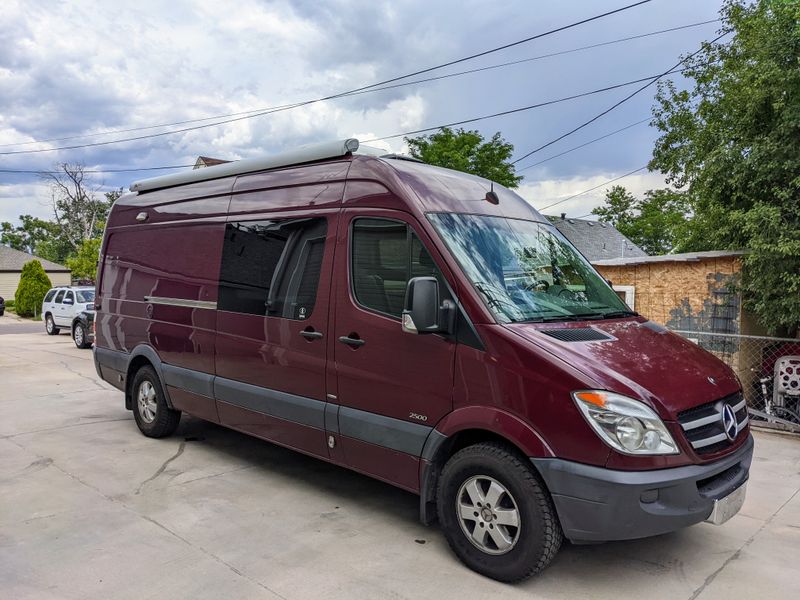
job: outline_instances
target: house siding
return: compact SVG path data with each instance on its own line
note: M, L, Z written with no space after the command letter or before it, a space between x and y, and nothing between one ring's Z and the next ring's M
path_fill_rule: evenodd
M20 281L21 272L17 271L15 272L0 272L0 296L7 300L13 300ZM48 272L47 274L51 281L53 286L63 286L70 285L71 281L71 274L68 272Z
M741 306L739 295L731 291L730 285L741 270L741 259L734 255L693 261L662 262L615 266L607 265L595 265L598 271L615 285L635 286L635 304L632 308L647 318L675 329L727 333L740 333L742 321Z

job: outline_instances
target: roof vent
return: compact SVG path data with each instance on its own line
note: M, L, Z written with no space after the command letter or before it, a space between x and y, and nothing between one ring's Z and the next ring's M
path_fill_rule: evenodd
M577 342L600 341L605 341L615 339L603 332L593 328L586 327L584 328L575 328L555 329L541 330L542 333L563 342Z

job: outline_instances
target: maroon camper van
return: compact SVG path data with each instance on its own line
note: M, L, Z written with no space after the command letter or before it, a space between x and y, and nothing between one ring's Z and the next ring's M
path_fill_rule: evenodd
M99 375L122 391L143 435L159 438L174 433L182 412L342 465L418 494L422 522L438 521L454 553L472 569L502 581L517 581L546 567L565 537L578 544L658 535L704 521L723 523L741 508L754 446L740 384L733 372L711 354L633 312L562 235L517 194L487 180L362 147L351 139L308 147L273 157L246 160L137 182L114 205L105 234L99 268L94 358Z

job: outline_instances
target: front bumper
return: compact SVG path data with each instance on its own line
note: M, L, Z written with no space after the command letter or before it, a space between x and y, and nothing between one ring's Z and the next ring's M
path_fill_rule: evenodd
M748 440L736 452L713 463L647 471L624 471L612 470L559 459L531 459L543 478L552 496L565 536L573 542L596 542L642 538L669 532L704 521L710 516L716 500L728 495L747 481L754 447L753 435L748 435Z

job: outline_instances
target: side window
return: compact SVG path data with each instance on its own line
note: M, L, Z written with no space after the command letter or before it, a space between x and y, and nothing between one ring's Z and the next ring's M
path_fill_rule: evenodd
M55 297L54 302L57 303L61 303L65 293L65 289L64 291L63 289L58 291Z
M71 291L67 291L63 301L66 302L70 302L68 303L74 304L74 293Z
M407 283L411 277L434 276L439 279L443 294L447 294L443 279L432 258L419 239L405 223L382 219L360 218L353 222L351 244L351 265L353 292L358 303L366 308L398 318L402 313Z
M279 222L269 221L231 223L227 225L223 245L218 304L218 310L301 320L309 317L314 308L324 252L327 223L322 217Z
M43 301L43 302L47 303L51 302L56 293L56 289L51 289L46 295Z

